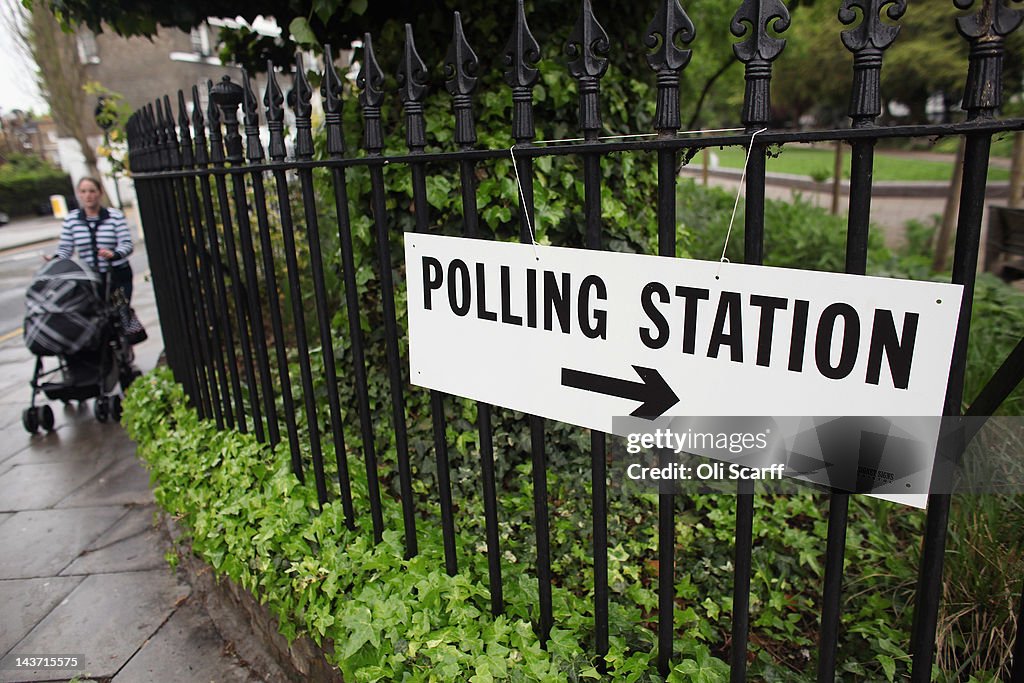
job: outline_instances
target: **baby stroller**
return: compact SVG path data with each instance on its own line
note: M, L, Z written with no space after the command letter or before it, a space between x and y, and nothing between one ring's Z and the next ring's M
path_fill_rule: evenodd
M122 412L120 394L114 390L119 383L123 392L140 373L132 364L133 353L123 334L119 302L111 301L109 278L93 271L88 265L76 259L52 259L38 271L26 294L26 312L24 338L27 347L36 357L35 369L30 383L32 390L30 406L22 412L23 425L30 434L40 430L53 431L54 415L49 405L35 405L40 391L47 399L62 401L66 406L72 401L95 399L93 411L97 421L119 420ZM44 357L56 358L56 366L44 367Z

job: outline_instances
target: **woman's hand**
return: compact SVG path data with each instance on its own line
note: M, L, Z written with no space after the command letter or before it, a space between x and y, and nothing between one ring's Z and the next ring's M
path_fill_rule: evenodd
M115 255L113 251L105 248L100 248L98 252L99 257L106 260L111 260L115 258Z

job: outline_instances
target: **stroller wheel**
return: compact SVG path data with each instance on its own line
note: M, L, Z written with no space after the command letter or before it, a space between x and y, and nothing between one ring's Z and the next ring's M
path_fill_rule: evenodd
M94 416L98 422L105 423L110 416L110 412L108 398L104 396L101 396L96 399L94 403Z
M39 425L36 410L34 407L23 409L22 418L23 425L27 432L34 434L38 431Z
M48 404L37 408L36 407L38 422L42 429L48 432L53 431L55 422L53 410Z
M110 400L110 414L113 420L119 422L123 413L121 397L115 395Z

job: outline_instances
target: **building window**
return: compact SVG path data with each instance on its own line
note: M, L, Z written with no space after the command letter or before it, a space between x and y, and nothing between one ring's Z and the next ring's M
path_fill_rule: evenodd
M202 25L191 30L190 35L192 51L202 56L209 56L211 52L209 36L206 25Z
M96 41L95 34L88 30L82 29L77 36L77 46L80 60L82 64L98 64L100 61Z

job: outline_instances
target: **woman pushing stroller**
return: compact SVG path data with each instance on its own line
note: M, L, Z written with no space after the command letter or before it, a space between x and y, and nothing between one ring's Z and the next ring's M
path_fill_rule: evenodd
M75 253L102 276L108 273L111 296L119 290L123 296L122 305L128 305L131 299L133 274L128 260L134 249L130 231L122 211L102 206L102 188L98 181L90 177L84 177L77 183L76 194L80 208L70 212L64 221L55 258L71 258Z
M127 261L134 247L122 212L102 207L100 184L93 179L84 177L76 186L80 208L70 213L64 222L57 252L36 275L26 294L25 344L37 358L31 383L32 391L31 402L22 415L24 428L33 434L41 427L48 432L54 428L54 411L47 405L36 405L38 394L43 392L48 400L79 401L95 398L94 413L98 421L121 418L121 400L117 387L124 391L140 373L134 366L131 345L146 339L145 331L127 303L132 293L132 273ZM44 368L44 358L57 358L57 367Z

